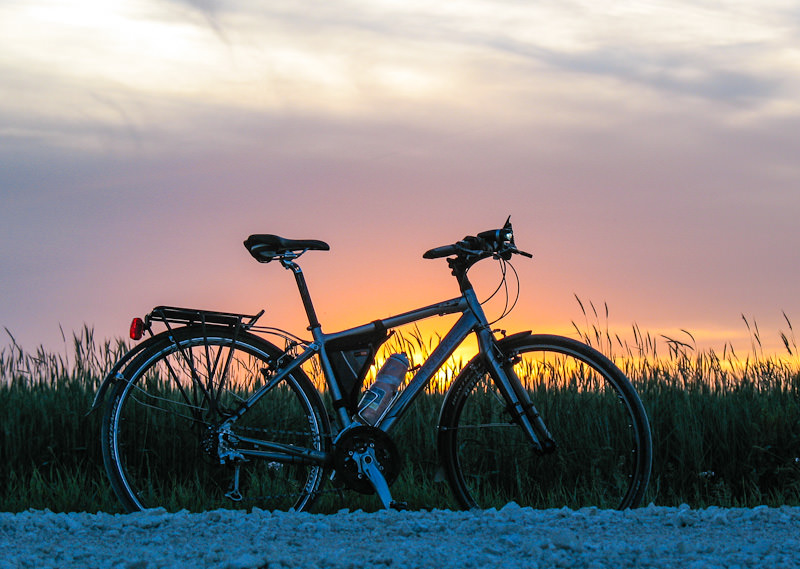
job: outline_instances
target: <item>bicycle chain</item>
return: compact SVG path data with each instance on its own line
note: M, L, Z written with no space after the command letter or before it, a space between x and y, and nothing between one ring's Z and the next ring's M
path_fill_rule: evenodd
M236 425L236 429L244 431L259 432L274 434L283 434L307 436L313 436L312 432L304 431L294 431L274 429L269 429ZM331 434L324 434L326 435L321 435L323 439L333 440L334 436Z
M239 500L235 502L239 503L243 502L248 503L262 501L268 501L277 499L297 497L303 494L305 492L296 492L298 493L266 496L247 497L243 497ZM317 497L328 494L338 493L340 490L336 488L331 488L323 490L319 490L315 493Z
M237 429L244 431L256 432L274 434L310 436L313 435L307 431L296 431L250 427L237 425ZM248 503L262 501L267 501L286 498L296 497L301 495L305 492L300 491L292 494L272 495L264 496L244 497L236 502L244 502ZM339 488L331 488L324 490L318 490L315 495L319 496L341 492ZM321 435L326 439L333 440L333 435L329 434Z

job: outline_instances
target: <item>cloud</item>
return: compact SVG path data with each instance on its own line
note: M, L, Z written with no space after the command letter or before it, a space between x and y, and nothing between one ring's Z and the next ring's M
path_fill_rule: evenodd
M225 4L219 0L167 0L168 2L190 8L195 11L200 13L209 27L222 42L230 46L231 43L225 31L221 18L221 14L224 10Z
M421 295L425 279L411 276L421 251L513 215L525 245L535 251L535 281L545 295L587 293L619 310L634 295L638 309L668 319L685 304L692 315L752 310L740 303L756 296L790 311L797 252L789 237L800 214L796 90L795 41L767 25L774 16L729 17L703 4L661 3L664 14L635 13L640 3L615 4L625 14L603 14L608 7L579 2L349 3L161 0L141 3L132 15L105 4L92 22L10 18L0 7L0 29L17 26L17 40L0 48L0 179L3 265L14 273L0 313L24 323L28 313L15 309L28 281L64 283L62 298L47 305L71 317L95 322L106 317L86 291L111 290L127 302L136 295L149 303L161 290L211 287L224 297L225 285L183 276L211 258L220 275L239 274L234 252L247 230L329 239L335 249L330 258L331 281L347 292L352 275L335 272L375 257L374 278L391 273L396 262ZM128 278L134 266L158 278ZM759 261L759 270L743 270L742 259Z
M597 93L613 84L615 100L648 100L667 106L674 97L693 97L753 109L767 102L784 101L784 112L798 112L787 102L794 100L785 65L763 65L764 52L779 52L786 40L783 35L763 36L766 20L756 18L750 27L721 14L721 10L677 4L674 12L609 14L581 3L492 4L476 1L444 6L415 3L384 3L272 2L266 5L226 0L160 0L122 24L118 13L97 14L98 24L85 30L60 27L49 21L37 37L46 38L48 30L65 40L58 45L59 65L47 67L48 57L29 46L17 63L0 55L0 72L6 86L8 74L30 74L30 84L6 99L18 101L12 113L63 115L58 106L66 101L69 112L83 112L109 124L125 124L130 133L144 121L164 122L156 107L208 104L253 111L358 116L404 113L424 120L449 108L506 121L523 121L533 113L565 118L598 106ZM742 27L743 41L718 26L702 26L703 17ZM224 44L193 28L197 14ZM38 86L47 84L48 96L35 92ZM36 23L23 18L18 25ZM642 29L653 31L648 39Z
M674 93L705 98L721 102L740 103L756 103L771 98L779 91L780 83L779 78L766 76L756 71L734 71L703 58L703 54L690 54L665 52L649 53L636 52L621 46L588 50L579 52L561 52L499 38L491 43L493 47L506 52L545 63L553 68L571 73L581 73L605 77L633 85L640 85L662 93Z

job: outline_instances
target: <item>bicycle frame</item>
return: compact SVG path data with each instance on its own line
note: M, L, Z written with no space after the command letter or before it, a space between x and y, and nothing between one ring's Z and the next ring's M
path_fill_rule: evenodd
M326 352L328 342L359 336L366 333L392 329L430 317L461 313L460 317L443 338L427 359L417 370L410 382L392 401L374 426L388 433L416 398L427 386L434 375L471 332L476 334L480 353L484 358L489 372L508 403L513 417L521 422L533 445L541 450L541 440L550 436L538 415L527 416L532 406L527 394L516 377L508 378L514 371L502 361L495 339L477 296L465 276L460 280L462 296L335 333L324 333L318 320L300 267L290 258L283 258L281 263L295 274L299 291L309 320L313 341L284 367L279 368L269 382L258 390L230 417L220 427L221 431L227 430L266 394L290 374L317 355L338 417L340 432L357 423L350 415L343 402L343 393ZM237 435L236 439L271 450L236 449L235 453L284 460L288 459L304 462L329 464L329 454Z
M502 227L424 252L423 259L445 259L459 285L460 296L332 333L323 331L297 258L310 250L329 250L328 244L314 239L294 240L270 234L252 234L243 243L253 258L262 263L276 262L293 272L309 325L304 339L278 328L255 324L260 316L159 305L130 324L130 339L150 337L123 356L100 384L92 409L96 409L111 386L101 426L103 458L112 488L128 511L157 506L244 507L310 508L322 493L347 491L377 495L385 508L404 509L406 505L393 499L390 486L400 478L404 460L401 443L427 455L429 441L406 440L401 423L431 381L468 337L474 333L478 353L461 369L444 395L435 432L438 465L419 464L424 479L447 480L457 503L466 509L514 502L550 507L554 501L580 506L597 501L622 508L636 506L644 496L652 462L652 444L646 412L629 379L614 363L590 346L568 337L524 331L508 335L493 329L467 275L470 268L485 258L499 261L502 271L501 289L507 284L507 262L515 255L532 256L516 248L510 220ZM448 315L447 331L425 360L393 380L409 378L401 389L383 387L383 371L366 393L381 398L373 407L369 397L358 398L375 355L394 330L431 317ZM564 406L596 415L574 430ZM313 382L307 375L310 361L323 378ZM532 399L553 422L551 435ZM513 309L517 301L507 296L503 316ZM187 492L174 490L176 480L187 481ZM543 457L564 449L562 458L550 461ZM588 477L575 469L581 465L592 469ZM415 350L401 340L398 350ZM332 489L322 490L327 478ZM276 345L267 336L280 337Z

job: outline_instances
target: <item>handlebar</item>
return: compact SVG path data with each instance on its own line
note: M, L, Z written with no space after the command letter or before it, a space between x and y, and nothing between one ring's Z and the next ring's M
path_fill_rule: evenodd
M423 258L432 259L455 256L470 264L487 257L493 256L508 260L515 253L532 259L532 254L517 249L509 216L503 228L480 232L477 236L467 236L456 243L430 249L423 254Z
M456 243L451 245L443 246L434 248L427 251L423 254L423 258L428 259L433 259L446 257L459 254L460 250Z

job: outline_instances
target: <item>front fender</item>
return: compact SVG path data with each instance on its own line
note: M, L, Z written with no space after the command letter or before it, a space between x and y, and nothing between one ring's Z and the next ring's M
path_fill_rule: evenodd
M513 348L518 345L526 343L528 339L532 336L532 331L529 330L512 334L497 341L497 345L504 351L509 348Z

